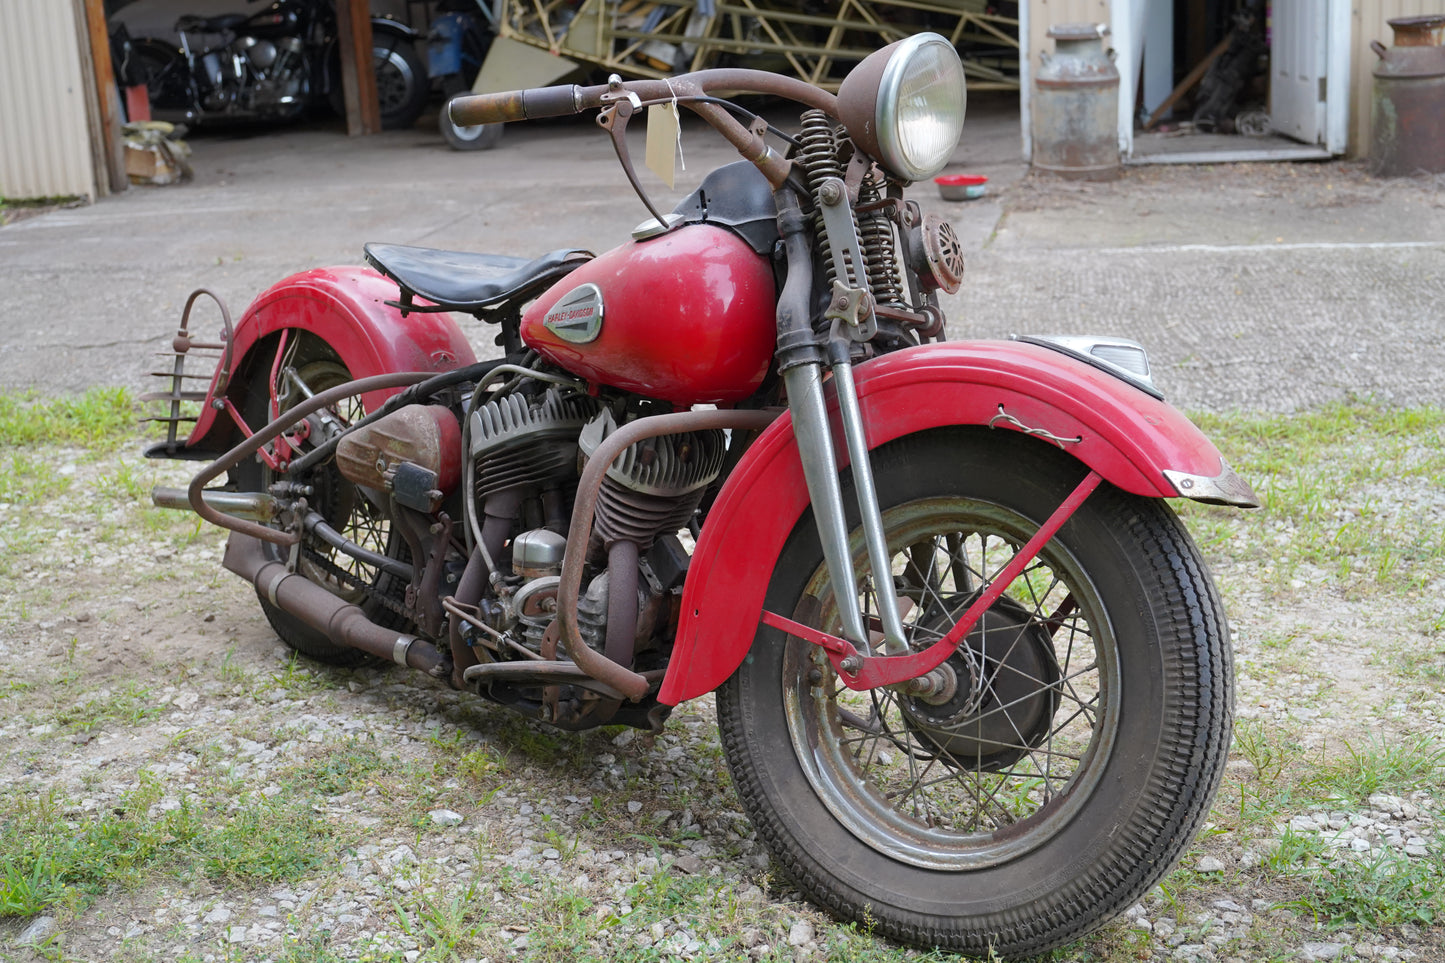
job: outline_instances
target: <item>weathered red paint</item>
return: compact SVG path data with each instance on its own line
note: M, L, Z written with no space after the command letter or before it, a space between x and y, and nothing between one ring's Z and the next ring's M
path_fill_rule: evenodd
M886 355L854 369L869 449L908 434L954 425L988 425L1003 410L1023 424L1065 439L1081 438L1065 449L1110 483L1129 492L1154 497L1176 497L1179 493L1161 472L1172 470L1213 477L1224 464L1215 446L1176 409L1093 367L1050 349L1019 342L972 341L931 344ZM732 473L708 516L690 566L675 647L659 700L672 705L716 689L738 667L753 642L773 568L787 537L810 504L789 417L783 415L764 432ZM835 445L842 466L846 452L835 417ZM998 420L996 430L1014 430L1011 424Z
M255 299L235 327L232 374L243 369L250 351L259 340L288 328L310 332L327 342L339 355L354 378L393 372L422 371L442 372L476 362L472 348L448 313L409 313L404 318L400 310L383 302L399 299L398 285L369 268L345 266L313 269L283 279ZM212 403L217 387L214 376L206 402L186 446L205 449L212 433L229 431L229 422ZM364 409L372 411L400 388L362 395Z
M624 244L579 267L526 309L521 320L521 337L526 344L565 369L588 380L681 405L737 402L754 393L766 376L776 344L775 285L769 262L731 232L707 225L688 225L651 240ZM601 290L604 313L599 336L589 343L569 343L543 323L557 301L589 282Z

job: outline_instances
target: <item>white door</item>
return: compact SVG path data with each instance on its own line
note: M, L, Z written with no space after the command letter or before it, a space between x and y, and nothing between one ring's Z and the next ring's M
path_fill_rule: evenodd
M1270 113L1272 125L1277 132L1308 144L1319 144L1325 142L1328 55L1329 51L1326 6L1318 0L1274 0L1272 11L1270 98Z

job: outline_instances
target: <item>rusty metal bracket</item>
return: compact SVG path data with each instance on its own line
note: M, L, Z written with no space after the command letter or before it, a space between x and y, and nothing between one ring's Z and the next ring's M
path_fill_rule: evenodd
M159 356L173 358L172 370L150 372L154 376L170 380L169 390L143 393L138 400L168 402L167 414L143 418L142 422L160 422L166 425L166 450L171 453L178 450L179 424L197 421L197 416L182 414L182 404L186 402L202 403L223 397L229 385L234 340L233 327L227 306L218 295L206 288L198 288L190 294L184 306L180 324L171 343L171 352L162 352ZM223 327L220 342L195 341L189 330L191 311L201 296L209 297L219 308ZM186 360L192 348L220 352L216 366L210 376L186 373ZM207 391L186 390L185 384L189 381L208 381Z
M1082 435L1071 438L1062 437L1054 434L1043 428L1027 426L1016 417L1006 411L1003 404L999 404L997 414L992 417L988 423L988 428L994 428L998 422L1004 422L1024 434L1041 438L1054 444L1063 450L1067 444L1079 444L1084 439Z

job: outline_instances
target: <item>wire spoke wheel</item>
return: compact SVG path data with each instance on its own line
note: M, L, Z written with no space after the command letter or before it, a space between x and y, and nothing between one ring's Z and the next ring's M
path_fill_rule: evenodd
M1232 669L1218 597L1186 532L1164 503L1127 494L1102 484L967 633L949 658L923 680L859 692L844 687L820 647L766 626L717 698L721 736L741 802L777 863L814 902L904 943L1007 958L1037 955L1076 939L1130 905L1171 868L1203 821L1222 772L1230 730ZM893 593L909 650L919 652L944 636L1084 476L1084 467L1064 452L1018 433L961 427L906 437L873 451L873 467L890 561L886 578L870 574L855 509L849 508L859 604L881 652L880 592ZM836 635L840 628L837 601L810 513L803 515L774 563L765 608ZM844 506L856 500L844 473Z
M373 552L404 560L409 557L404 540L394 533L385 511L342 475L332 459L301 476L281 476L259 461L245 463L237 479L239 489L265 491L278 481L291 481L311 488L306 504L347 540ZM276 367L276 383L270 384L265 376L255 379L247 404L247 422L257 428L314 395L353 380L351 373L332 348L315 336L293 332ZM409 621L398 610L403 584L397 579L308 533L304 536L296 562L297 572L335 595L362 608L373 621L395 628L405 628ZM366 653L332 642L325 634L275 606L258 590L260 606L280 638L297 651L323 662L350 666L366 660ZM294 427L287 435L304 450L318 442L313 433L339 431L365 414L360 397L352 396L308 419L304 440Z
M381 509L342 476L332 460L313 471L306 481L315 491L311 501L331 526L347 539L376 553L385 554L391 541L390 524ZM358 604L366 597L365 587L376 582L380 574L375 568L314 537L307 537L298 565L299 572L341 597ZM294 380L279 392L278 407L282 413L305 398L353 380L347 368L337 360L325 359L303 363L299 368L283 366L283 377ZM358 396L343 399L326 413L334 425L344 428L365 414ZM266 470L265 476L268 483L276 479Z
M939 672L945 690L925 698L886 688L857 693L844 687L819 647L792 646L784 663L784 689L790 736L814 790L833 814L867 844L904 862L935 869L965 869L1002 862L1033 845L1072 816L1100 773L1119 720L1109 693L1118 689L1118 655L1097 593L1075 561L1047 552L994 604ZM883 517L893 555L894 593L907 601L904 628L911 648L917 652L943 637L961 613L1028 537L1027 521L998 508L934 498L898 506ZM830 600L820 611L820 628L837 633L839 625L825 566L818 569L804 591L807 598ZM866 617L877 611L876 582L858 595ZM861 568L867 558L860 543L855 563Z

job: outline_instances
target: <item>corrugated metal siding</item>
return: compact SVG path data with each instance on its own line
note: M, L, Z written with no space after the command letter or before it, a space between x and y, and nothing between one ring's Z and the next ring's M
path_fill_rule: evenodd
M1369 46L1371 40L1377 40L1388 47L1392 45L1393 33L1387 21L1402 17L1430 14L1445 14L1445 0L1356 0L1353 6L1353 21L1349 152L1351 156L1362 156L1368 153L1372 134L1370 119L1374 84L1373 71L1379 59Z
M72 0L0 0L0 196L17 199L63 196L95 197L95 175L87 119L87 101L80 55L82 32Z

